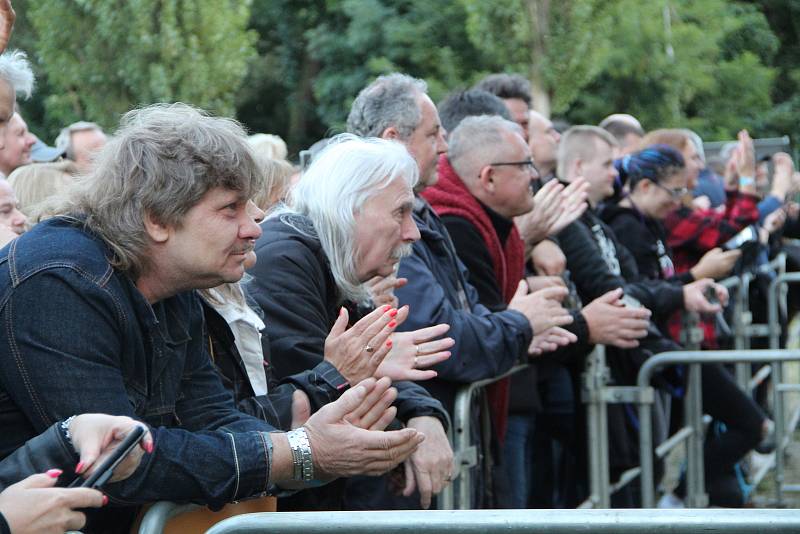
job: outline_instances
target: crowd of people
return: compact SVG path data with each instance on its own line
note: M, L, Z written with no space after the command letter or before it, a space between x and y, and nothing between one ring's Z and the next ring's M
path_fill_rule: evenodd
M144 505L158 501L195 502L216 510L232 502L277 496L279 511L429 509L456 473L449 436L456 394L465 384L499 377L521 362L528 366L473 397L470 414L478 458L470 501L475 508L576 507L587 495L586 439L580 380L586 358L597 344L606 346L612 382L631 386L642 363L653 354L681 348L681 316L687 312L701 315L705 348L726 347L729 341L717 324L729 295L718 281L735 271L766 263L800 227L794 196L800 186L791 157L780 152L762 166L746 131L723 153L719 175L704 160L702 141L688 129L644 129L632 115L614 114L596 125L559 127L531 108L530 86L520 75L495 74L434 104L424 81L398 72L380 76L354 96L345 132L316 144L296 168L279 136L247 133L239 123L183 104L155 104L127 112L112 136L87 120L66 126L50 148L30 133L14 101L31 93L34 81L24 53L11 50L0 55L0 239L0 437L0 532L127 531ZM738 484L742 460L752 448L769 449L772 426L765 404L740 390L725 366L703 366L703 406L719 425L705 439L705 474L711 505L738 507L747 501ZM611 468L617 474L638 463L637 421L631 405L609 405ZM677 367L657 376L656 444L679 422L686 375ZM146 437L101 489L63 487L92 473L134 427L145 426ZM755 253L726 245L743 230L753 228ZM636 484L615 495L614 506L638 506ZM14 17L7 0L0 3L7 34ZM680 483L669 504L680 503Z

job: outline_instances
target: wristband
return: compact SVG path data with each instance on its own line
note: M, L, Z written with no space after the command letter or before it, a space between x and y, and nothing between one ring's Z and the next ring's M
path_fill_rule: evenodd
M286 434L289 445L292 453L293 463L293 480L309 483L314 481L314 468L311 447L306 430L303 426L291 431Z
M744 187L749 186L755 184L755 180L753 177L744 175L740 175L739 180L739 187Z

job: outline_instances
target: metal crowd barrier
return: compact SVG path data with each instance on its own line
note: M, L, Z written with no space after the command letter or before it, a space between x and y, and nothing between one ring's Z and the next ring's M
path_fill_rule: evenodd
M703 509L666 510L616 509L612 510L495 510L348 512L284 512L247 514L224 520L208 530L206 534L371 534L377 532L384 534L405 534L411 531L422 534L484 534L488 532L539 534L572 534L583 532L614 534L650 534L654 531L672 534L718 533L723 534L771 534L800 532L800 514L793 510L761 509L757 510Z
M519 364L499 376L474 382L460 388L456 396L453 421L453 438L451 442L454 452L455 474L449 489L439 496L439 509L445 510L454 509L466 510L472 508L471 496L472 498L473 468L479 465L480 452L477 444L472 443L472 421L471 417L473 396L479 390L491 384L527 368L528 364ZM484 425L490 424L487 416L484 420Z
M642 391L641 397L637 402L639 406L641 487L643 508L652 508L655 503L655 484L654 480L651 400L653 389L649 384L654 373L664 367L677 364L689 364L689 380L686 395L686 417L689 423L683 428L689 441L687 449L687 505L691 507L702 507L707 505L707 497L705 493L703 454L702 391L700 386L702 363L728 363L749 362L771 363L778 369L784 361L800 361L800 349L767 349L769 350L733 351L677 351L658 354L647 360L640 369L637 379L637 388ZM782 395L778 374L775 375L774 402ZM776 410L776 439L781 440L777 431L778 420L783 418L780 411ZM783 473L776 470L776 481L780 479L778 475ZM776 449L776 459L782 455ZM649 391L649 396L643 393Z

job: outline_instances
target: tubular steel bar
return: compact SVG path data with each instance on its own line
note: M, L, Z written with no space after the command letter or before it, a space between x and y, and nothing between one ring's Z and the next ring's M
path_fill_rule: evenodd
M649 390L651 377L656 371L664 367L676 364L693 364L689 367L705 363L771 362L800 361L800 349L769 349L767 350L753 350L742 353L738 351L678 351L661 353L648 359L640 368L637 379L637 387ZM640 434L640 446L642 506L646 508L653 508L655 500L653 461L652 416L650 403L645 396L638 401L639 406ZM693 413L687 413L693 428L693 437L702 433L702 418L698 426L694 426L697 410L702 414L702 397L694 392L694 387L689 387L686 395L699 397L691 406ZM698 455L702 463L702 441L699 451L695 451L690 448L687 453ZM691 483L687 478L687 489L696 491L698 487L692 488ZM783 438L777 434L778 421L779 417L776 417L776 439ZM776 463L780 455L776 453ZM699 373L689 373L696 374L699 381ZM702 491L702 486L698 488Z
M199 505L191 504L186 504L182 505L167 501L159 501L149 508L142 519L139 529L139 534L162 534L168 520L182 513L197 509Z
M769 509L716 509L650 510L632 509L588 510L503 510L344 512L285 512L246 514L224 520L208 530L206 534L363 534L379 532L383 534L406 534L410 532L425 534L484 534L488 532L539 534L574 534L580 532L607 534L652 534L653 530L660 533L681 534L698 533L751 534L800 533L800 514L795 510Z
M775 458L775 497L778 507L782 504L783 499L784 473L784 451L789 442L783 438L791 431L787 432L784 402L784 395L780 388L783 382L783 368L782 361L776 360L772 365L773 387L773 405L776 443ZM778 349L780 344L780 333L778 292L785 296L785 288L791 283L800 283L800 272L787 273L783 272L774 278L769 285L768 294L768 324L770 349Z
M505 373L499 376L470 383L459 389L455 400L453 424L453 442L456 467L455 477L452 484L455 495L455 505L456 509L466 510L472 507L471 497L472 493L472 468L478 464L479 452L477 446L470 443L471 437L471 406L473 394L479 389L509 376L526 368L528 364L520 364L513 367Z

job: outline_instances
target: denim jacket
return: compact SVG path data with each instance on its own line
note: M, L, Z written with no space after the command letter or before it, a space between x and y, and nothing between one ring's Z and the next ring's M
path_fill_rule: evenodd
M156 450L145 457L134 475L125 481L104 487L113 503L125 505L161 500L202 502L217 507L234 500L267 491L269 461L264 433L275 429L268 424L238 411L212 366L205 344L205 328L200 299L194 292L185 292L150 305L129 277L109 264L110 250L104 242L73 219L57 218L42 223L0 250L0 429L0 459L58 421L75 414L94 412L131 416L152 426Z

